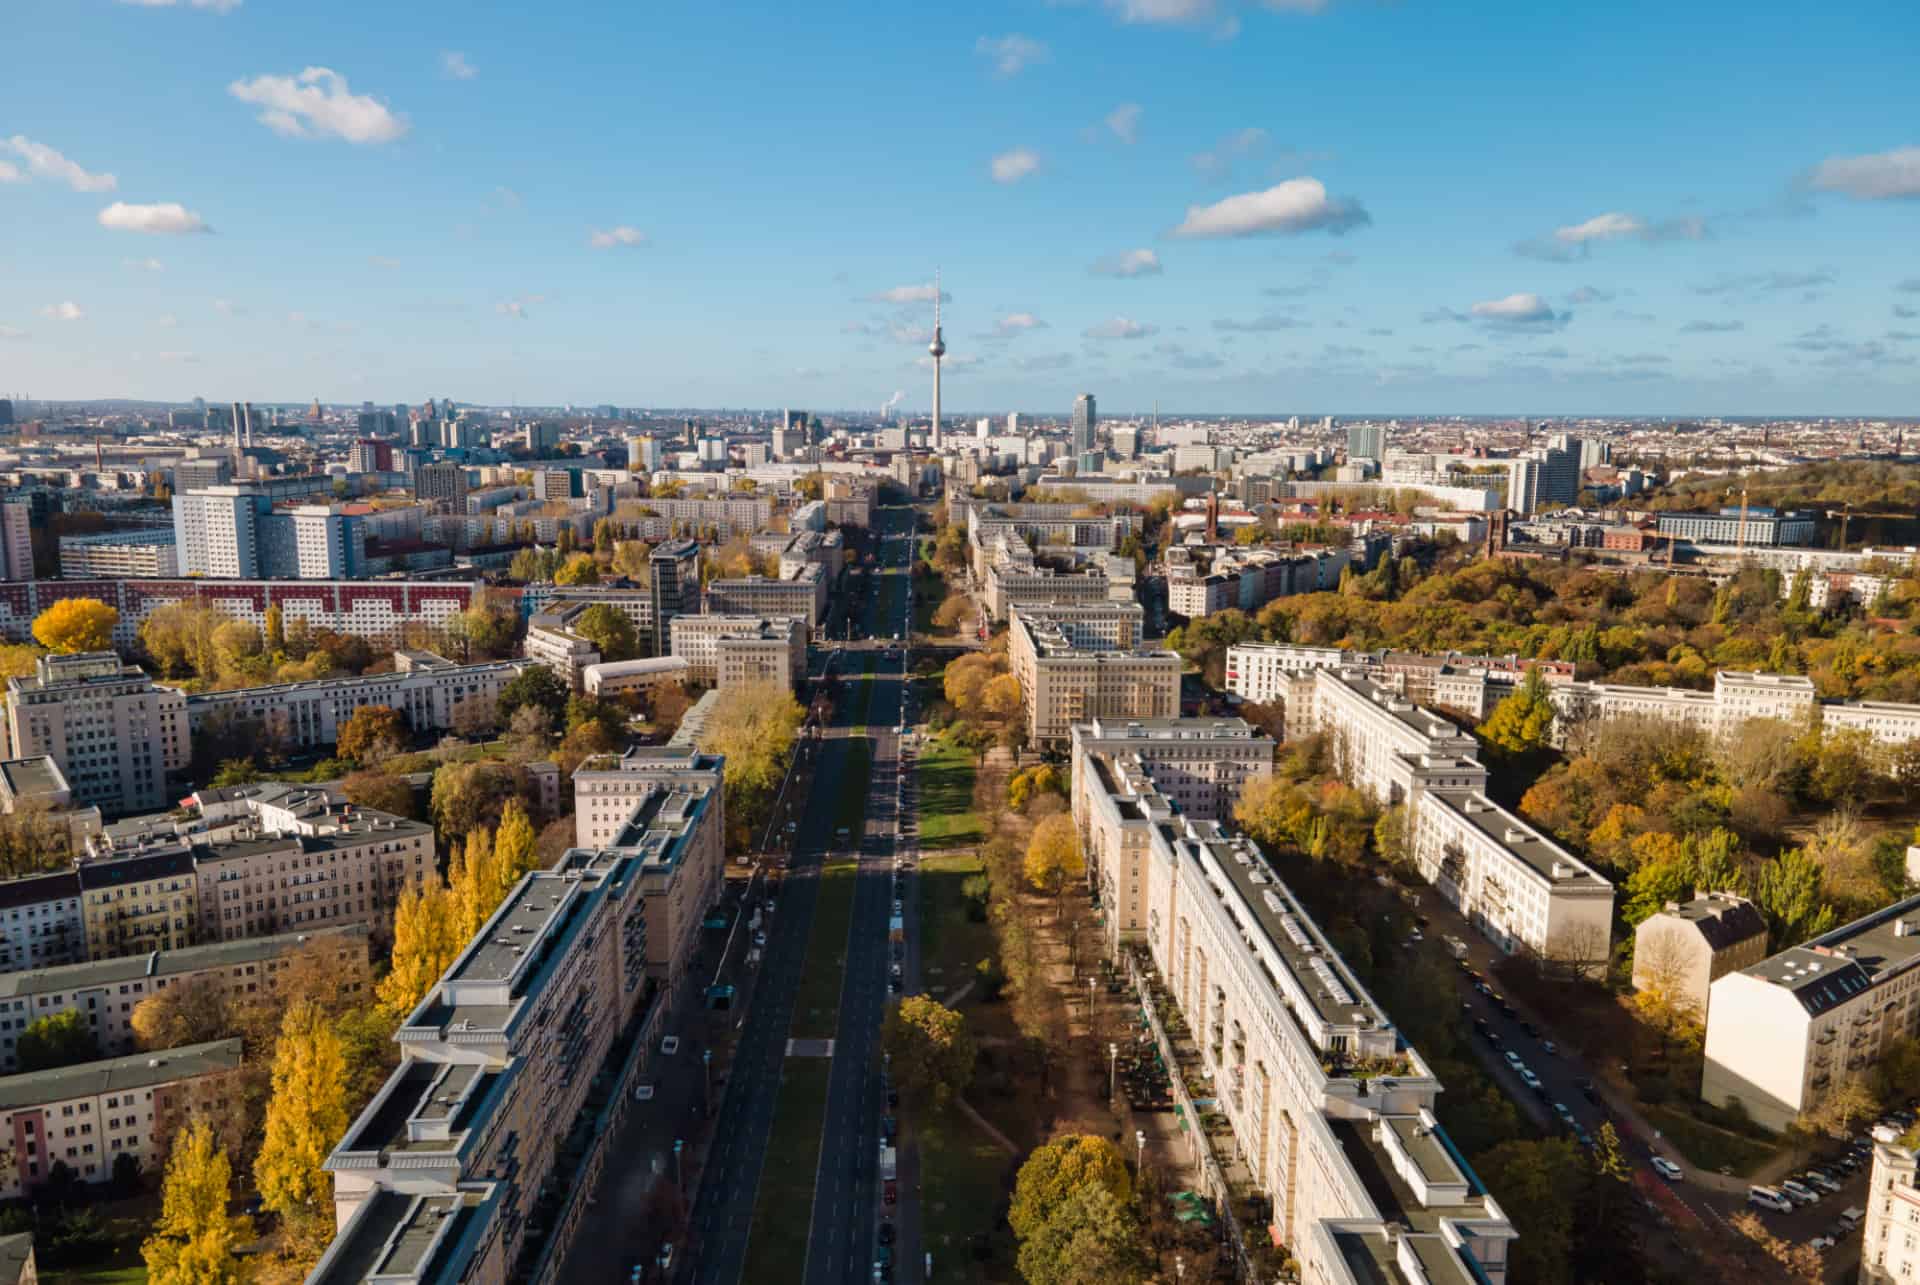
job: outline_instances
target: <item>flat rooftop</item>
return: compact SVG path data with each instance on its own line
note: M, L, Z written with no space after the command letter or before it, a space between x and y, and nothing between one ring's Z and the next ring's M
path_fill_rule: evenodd
M0 1078L0 1110L14 1110L102 1094L147 1088L183 1079L235 1069L241 1062L241 1040L231 1039L100 1060Z
M488 1193L465 1190L419 1197L380 1188L370 1196L309 1279L311 1285L355 1285L374 1280L387 1285L429 1280L435 1262L463 1242L488 1203Z
M234 967L274 958L310 943L357 944L364 953L370 930L366 924L353 924L298 933L248 939L37 969L0 973L0 1000L102 987L140 978L178 976L194 972Z
M1414 704L1389 688L1353 673L1332 669L1318 671L1326 674L1329 680L1342 684L1355 694L1376 705L1416 735L1428 741L1438 740L1471 743L1471 738L1454 725Z
M54 793L68 787L50 756L41 755L27 758L0 760L0 777L4 777L5 788L14 798L25 798Z
M1841 1004L1893 974L1907 970L1920 960L1920 895L1903 900L1744 969L1743 974L1789 988L1809 1012L1816 1014Z
M1519 860L1559 890L1585 885L1599 891L1611 889L1611 884L1591 868L1524 821L1500 807L1478 791L1441 791L1427 791L1436 802L1452 811L1475 829Z

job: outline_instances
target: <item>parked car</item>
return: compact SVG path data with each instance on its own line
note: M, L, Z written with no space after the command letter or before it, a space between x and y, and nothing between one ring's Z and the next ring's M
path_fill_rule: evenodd
M668 1035L661 1040L660 1049L661 1054L665 1056L672 1056L678 1053L680 1045L680 1038L676 1035Z
M1806 1185L1792 1179L1786 1179L1778 1184L1779 1189L1796 1204L1810 1205L1816 1203L1821 1197L1821 1193Z
M1841 1184L1828 1174L1818 1170L1809 1170L1798 1179L1802 1184L1827 1194L1837 1194L1841 1188Z
M1535 1073L1523 1066L1519 1070L1519 1075L1524 1084L1529 1088L1537 1092L1544 1092L1544 1087Z
M1558 1051L1557 1044L1551 1040L1546 1040L1541 1042L1541 1048L1543 1052L1550 1056L1558 1056Z
M1680 1166L1662 1156L1655 1155L1650 1158L1650 1165L1660 1176L1670 1182L1678 1182L1683 1180L1684 1173Z
M1563 1103L1556 1101L1552 1103L1552 1111L1562 1124L1570 1128L1574 1127L1576 1123L1570 1109Z
M1794 1208L1793 1202L1778 1190L1765 1186L1754 1186L1749 1189L1747 1203L1772 1212L1781 1213L1791 1213Z
M1505 1058L1510 1067L1517 1071L1524 1069L1524 1061L1516 1051L1508 1050L1505 1055Z

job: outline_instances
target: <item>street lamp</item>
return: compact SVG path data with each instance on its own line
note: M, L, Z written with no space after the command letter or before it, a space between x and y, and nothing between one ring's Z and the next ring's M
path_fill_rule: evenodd
M681 1158L684 1144L684 1140L676 1138L673 1144L673 1149L676 1171L676 1186L684 1190Z
M1137 1156L1136 1161L1136 1181L1143 1172L1144 1164L1144 1151L1145 1135L1143 1129L1136 1129Z
M1116 1095L1116 1079L1118 1046L1117 1042L1109 1042L1110 1073L1109 1090L1110 1103Z
M1097 1032L1095 1018L1095 1004L1096 978L1090 975L1087 980L1089 991L1089 1032L1097 1041Z
M1176 1277L1179 1281L1184 1278L1184 1257L1176 1255Z
M710 1065L711 1061L711 1048L702 1051L703 1072L703 1104L707 1113L711 1115L711 1105L710 1101L711 1087Z

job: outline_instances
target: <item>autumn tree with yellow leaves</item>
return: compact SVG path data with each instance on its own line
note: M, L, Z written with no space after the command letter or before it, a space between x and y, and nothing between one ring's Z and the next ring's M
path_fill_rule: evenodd
M271 1096L266 1111L263 1141L252 1171L264 1205L280 1215L299 1236L302 1230L332 1221L332 1182L322 1165L349 1124L347 1067L342 1040L327 1014L318 1006L304 1000L289 1007L283 1019L274 1055Z
M235 1249L251 1239L244 1220L227 1213L231 1187L231 1165L225 1152L216 1145L211 1127L202 1119L194 1119L175 1137L165 1175L160 1218L142 1248L150 1285L239 1285L247 1276Z
M437 876L403 891L395 908L394 940L390 972L377 984L377 1001L382 1012L395 1019L404 1019L422 1000L458 954L467 939L458 935L454 902L448 887Z
M32 627L33 637L51 652L65 654L111 649L113 631L121 617L117 609L99 600L90 598L66 598L54 603L37 616Z

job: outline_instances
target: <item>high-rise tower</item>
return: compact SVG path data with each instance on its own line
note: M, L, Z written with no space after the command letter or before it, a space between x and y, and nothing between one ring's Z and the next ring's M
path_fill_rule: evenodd
M1071 422L1071 450L1076 462L1081 455L1095 450L1097 424L1096 397L1090 393L1084 393L1077 396L1073 408Z
M946 350L943 337L940 319L941 290L939 274L936 270L935 293L935 321L933 337L929 347L934 366L932 422L929 446L937 454L942 448L941 393L941 362Z

